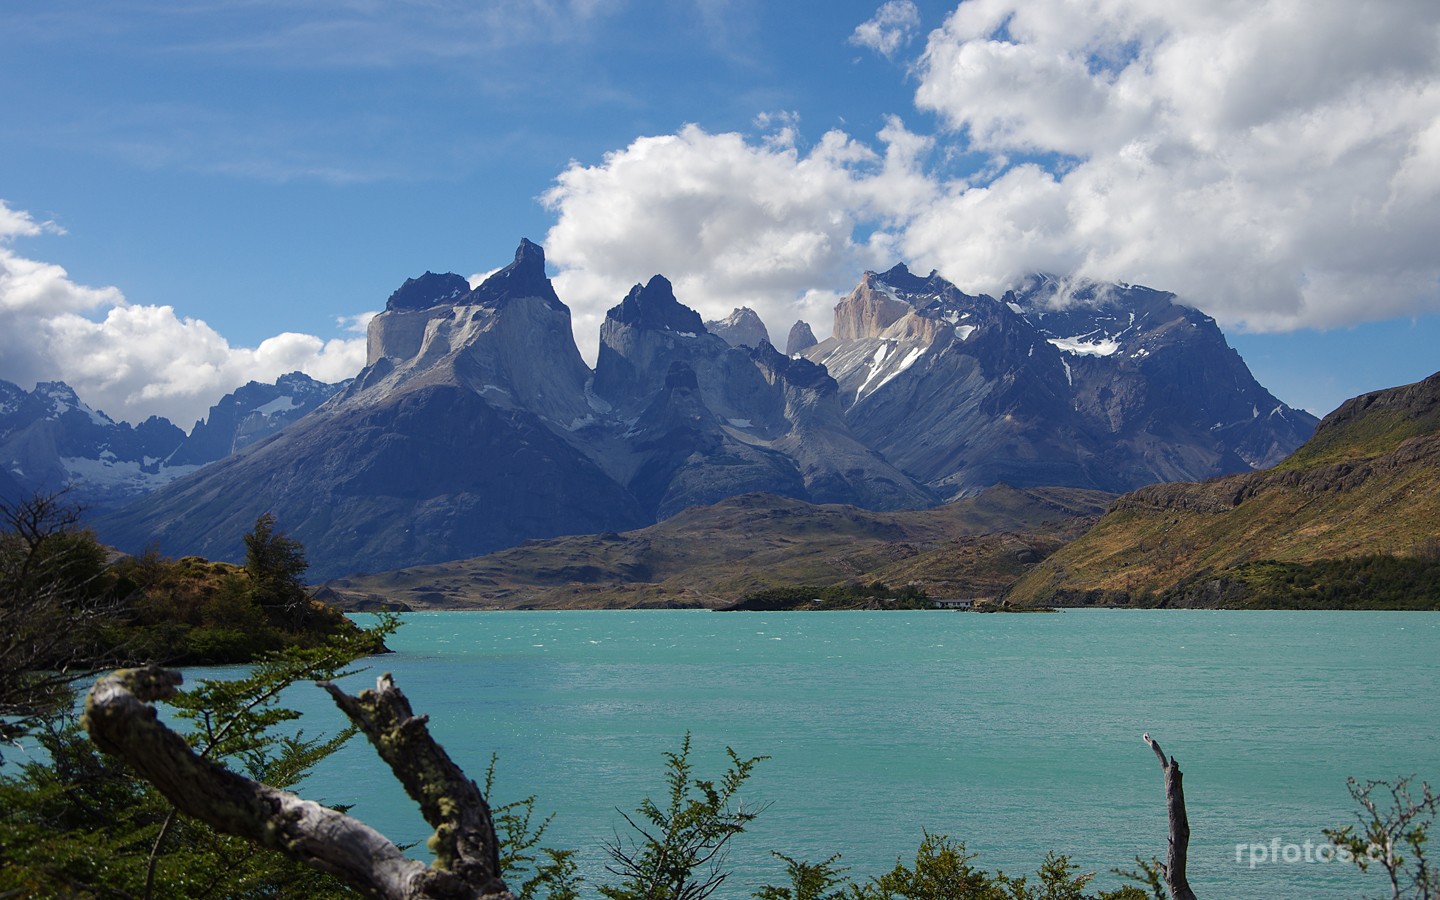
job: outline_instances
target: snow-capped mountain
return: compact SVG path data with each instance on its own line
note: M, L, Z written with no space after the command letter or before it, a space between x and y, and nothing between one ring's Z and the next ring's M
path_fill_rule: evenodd
M318 406L341 386L321 384L298 372L283 376L273 385L251 382L221 399L188 435L164 417L153 417L135 426L114 420L84 403L65 382L42 382L30 393L11 383L0 380L0 468L8 477L0 481L0 497L13 500L29 494L68 490L67 499L95 512L108 509L165 485L274 432Z
M835 336L819 345L799 322L786 343L804 349L798 357L780 353L752 327L755 345L716 334L661 275L635 286L605 316L595 370L586 367L574 343L569 312L545 275L542 248L523 240L512 263L472 290L460 275L427 273L402 285L370 325L366 369L312 413L101 521L102 536L128 550L158 539L164 552L235 559L241 552L239 537L266 511L306 545L315 578L475 556L533 538L624 530L672 515L685 507L753 491L884 509L925 506L999 482L1110 488L1261 466L1305 439L1314 420L1279 403L1254 381L1211 320L1159 292L1121 286L1068 286L1042 278L1001 299L968 296L934 275L920 279L900 265L881 276L871 272L836 310ZM724 327L743 326L752 318L741 309Z
M1001 481L1019 486L1060 484L1119 491L1158 481L1191 480L1271 465L1308 438L1317 420L1285 405L1258 384L1210 317L1176 302L1174 295L1141 287L1092 283L1072 284L1038 276L1000 298L966 295L936 273L922 279L901 265L881 274L870 272L835 311L834 337L805 351L806 358L824 365L839 382L848 420L856 435L911 475L947 497L964 496Z

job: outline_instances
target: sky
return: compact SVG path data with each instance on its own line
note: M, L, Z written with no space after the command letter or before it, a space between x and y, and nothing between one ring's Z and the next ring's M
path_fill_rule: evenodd
M713 320L744 304L757 309L778 342L800 317L826 336L833 306L870 269L937 270L966 291L998 293L1034 270L1151 285L1213 315L1262 383L1283 400L1321 415L1355 394L1414 381L1440 368L1440 5L1430 0L965 0L824 0L487 0L13 0L0 9L0 378L21 384L64 379L91 405L132 423L158 413L188 429L226 390L298 369L328 382L354 375L364 363L364 324L406 278L430 271L478 275L508 263L521 236L541 243L583 355L594 361L599 323L632 285L663 272L681 300Z

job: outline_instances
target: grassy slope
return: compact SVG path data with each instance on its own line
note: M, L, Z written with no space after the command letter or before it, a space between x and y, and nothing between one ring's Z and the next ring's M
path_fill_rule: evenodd
M1122 497L1091 531L1035 567L1008 594L1013 603L1046 603L1073 592L1159 593L1183 583L1235 573L1236 566L1247 566L1240 575L1253 578L1259 561L1305 563L1375 554L1406 556L1433 554L1440 528L1440 379L1439 374L1417 384L1355 398L1327 417L1311 440L1273 470L1227 477L1198 484L1156 485Z
M586 535L539 541L473 559L334 580L327 585L348 607L378 599L400 601L414 608L606 608L673 603L710 606L726 605L748 591L769 587L879 579L901 583L922 579L933 595L989 596L999 592L1025 567L1084 529L1112 498L1110 494L1070 489L1020 490L1000 485L978 496L930 510L883 513L836 505L819 506L763 494L739 496L710 506L691 508L655 526L623 534Z

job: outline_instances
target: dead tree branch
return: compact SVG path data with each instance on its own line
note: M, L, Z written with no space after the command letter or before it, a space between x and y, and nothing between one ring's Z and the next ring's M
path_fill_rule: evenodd
M1175 758L1166 756L1159 744L1146 733L1142 738L1157 756L1164 774L1164 785L1167 807L1169 836L1166 860L1163 871L1165 882L1174 900L1196 900L1185 873L1190 832L1182 785L1182 773Z
M195 753L182 737L159 722L151 702L171 698L182 679L178 672L149 666L118 671L99 679L87 698L84 724L100 749L120 756L183 812L225 833L243 837L343 879L368 896L399 900L438 898L461 900L513 900L494 864L494 831L451 846L432 867L407 857L390 841L365 823L295 795L243 777ZM408 711L398 721L399 727L371 739L415 760L406 778L423 777L435 754L448 759L423 727L412 726L408 703L386 676L382 681L381 701L345 697L363 710L368 702ZM477 790L448 798L443 792L454 784L445 780L430 789L431 804L450 813L449 821L489 825L489 813ZM483 849L479 860L464 855L474 846ZM462 808L478 799L481 815ZM404 767L386 758L399 777ZM331 694L346 697L331 685Z
M508 893L500 874L498 847L490 809L478 786L461 770L428 732L428 716L415 716L408 700L387 673L378 678L376 689L352 697L330 683L322 685L332 696L337 705L368 738L413 800L418 804L425 819L436 831L429 844L437 858L436 867L454 872L485 896Z

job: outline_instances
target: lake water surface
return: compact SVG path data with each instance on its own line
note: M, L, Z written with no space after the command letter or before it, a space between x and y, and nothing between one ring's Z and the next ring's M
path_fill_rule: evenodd
M389 670L451 754L477 779L493 753L499 754L496 801L537 794L537 810L557 813L546 844L576 849L590 879L605 877L602 844L624 826L617 811L664 792L662 754L691 732L700 774L720 775L726 745L744 756L767 755L744 793L769 809L733 844L732 875L718 896L747 897L761 884L783 880L770 848L815 861L840 851L852 877L877 874L913 853L925 828L964 841L986 868L1030 873L1051 848L1067 853L1107 887L1120 883L1108 870L1164 853L1166 831L1161 770L1140 735L1149 731L1183 766L1192 831L1190 878L1201 898L1346 898L1382 892L1380 881L1339 862L1250 861L1249 844L1323 845L1321 829L1352 821L1346 778L1440 777L1440 614L1098 610L1032 615L986 615L950 612L718 613L701 611L461 612L409 614L391 644L397 650L345 684L354 691ZM423 841L427 828L367 745L356 741L300 787L305 796L343 805L397 841ZM336 730L340 719L318 689L300 693L308 732Z

